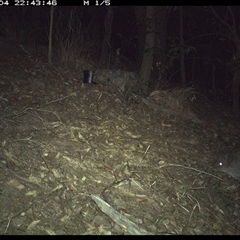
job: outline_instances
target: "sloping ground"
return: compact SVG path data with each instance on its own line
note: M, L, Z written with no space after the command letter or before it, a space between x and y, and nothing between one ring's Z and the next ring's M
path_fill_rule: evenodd
M74 69L49 66L19 53L7 53L0 56L0 141L1 145L0 164L0 234L7 234L222 234L240 234L239 202L237 182L223 174L214 172L211 166L216 157L219 148L237 141L239 134L239 127L231 118L228 112L210 102L200 102L201 96L196 94L190 89L175 89L171 91L155 91L148 97L142 97L131 92L124 96L115 85L107 84L88 85L83 83L83 69ZM192 99L192 112L189 107L191 102Z

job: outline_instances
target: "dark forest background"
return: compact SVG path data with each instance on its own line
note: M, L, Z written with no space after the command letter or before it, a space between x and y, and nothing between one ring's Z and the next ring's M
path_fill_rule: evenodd
M46 48L46 60L50 64L61 63L73 66L77 59L83 59L94 64L95 68L117 68L126 71L132 71L139 74L139 84L142 88L142 93L147 94L153 90L179 86L192 86L207 97L216 100L220 100L225 104L231 104L235 116L239 115L240 48L240 7L236 6L200 6L103 6L99 7L93 6L69 6L47 7L5 7L0 10L0 42L7 41L33 49L36 57L40 57L40 53Z

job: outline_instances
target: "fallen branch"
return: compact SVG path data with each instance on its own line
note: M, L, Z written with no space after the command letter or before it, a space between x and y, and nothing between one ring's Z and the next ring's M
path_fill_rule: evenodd
M93 194L90 195L90 196L95 202L102 211L106 214L115 222L130 233L130 234L135 235L152 235L152 233L148 232L129 220L114 209L107 203L98 196Z

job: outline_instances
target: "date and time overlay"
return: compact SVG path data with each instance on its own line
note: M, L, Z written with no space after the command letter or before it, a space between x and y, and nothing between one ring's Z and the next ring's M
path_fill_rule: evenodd
M0 0L0 7L3 6L20 6L18 7L25 6L57 6L59 2L59 5L63 5L60 3L63 1L51 0ZM91 5L92 6L110 6L110 0L82 0L82 5L85 6L85 5L87 6Z

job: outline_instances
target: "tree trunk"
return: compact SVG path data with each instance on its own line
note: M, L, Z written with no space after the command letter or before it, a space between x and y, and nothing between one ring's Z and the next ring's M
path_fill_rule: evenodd
M153 86L151 86L155 89L157 89L163 84L161 83L166 82L165 75L166 68L165 67L165 62L164 57L166 52L167 38L167 15L168 7L166 6L157 6L156 8L155 17L156 23L155 44L154 49L155 49L154 53L154 57L153 64L154 62L153 75Z
M239 115L240 108L239 110L239 96L240 78L240 47L239 45L237 52L235 62L235 72L234 74L232 87L233 89L232 93L233 99L233 114L237 117L239 117L240 113ZM240 46L240 43L239 44Z
M55 7L51 6L50 13L50 19L49 34L49 40L48 55L48 63L51 64L52 62L52 40L53 24L53 18L54 8Z
M105 33L104 38L102 44L102 50L100 63L104 66L109 68L110 61L111 57L111 47L110 43L111 37L112 28L113 14L113 7L107 7L107 11L104 25L105 27Z
M144 6L135 6L134 9L136 20L137 29L138 47L137 65L137 69L140 69L143 57L144 50L146 37L146 20L145 22L146 16L146 7Z
M181 79L181 83L184 85L186 85L186 81L185 66L184 50L184 46L183 29L183 8L181 5L179 8L179 14L180 30L180 42L181 46L180 51L180 63Z
M150 80L151 73L151 69L153 62L153 55L155 36L155 7L153 6L147 6L146 21L147 19L146 37L144 53L140 72L140 82L144 94L147 94L148 86L148 84Z

